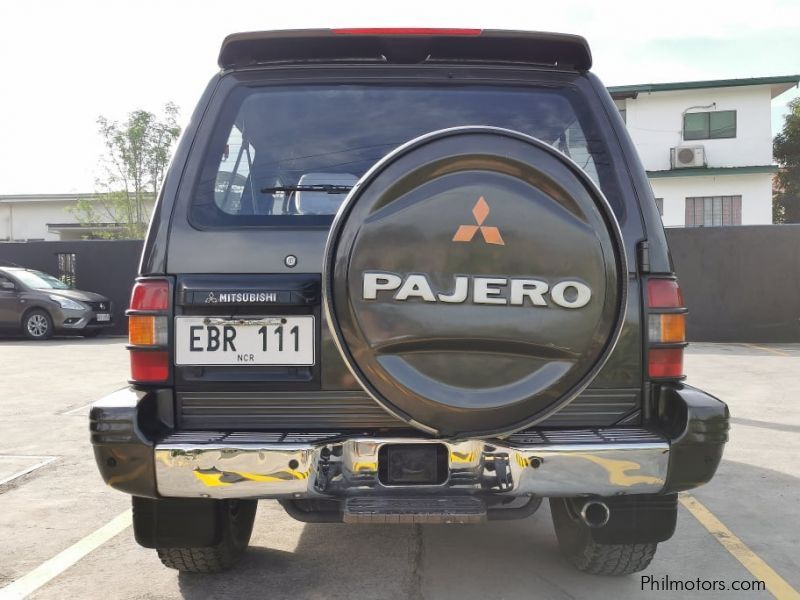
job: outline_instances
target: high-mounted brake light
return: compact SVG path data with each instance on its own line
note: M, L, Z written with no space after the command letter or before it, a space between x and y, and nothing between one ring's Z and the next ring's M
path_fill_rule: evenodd
M131 380L137 383L150 383L166 381L169 377L169 356L167 351L168 337L168 312L170 305L170 283L164 279L143 279L136 282L132 291L130 307L128 311L129 345L131 364Z
M674 379L683 377L683 355L686 344L685 325L685 309L683 296L677 281L671 278L652 278L647 281L648 331L649 348L648 353L648 376L654 379Z
M481 34L482 29L454 28L337 28L331 30L333 33L341 35L385 35L408 36L476 36Z

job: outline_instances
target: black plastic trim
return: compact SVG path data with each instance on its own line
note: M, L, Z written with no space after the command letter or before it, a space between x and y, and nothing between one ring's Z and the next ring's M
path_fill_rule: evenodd
M668 475L662 493L672 493L697 487L709 481L714 475L722 457L724 446L728 439L730 413L726 404L715 397L691 386L683 384L661 385L657 392L657 414L663 431L671 437Z
M124 388L105 397L95 403L90 410L90 436L97 465L103 480L113 488L132 495L153 498L157 498L154 458L154 440L167 429L169 425L159 418L159 413L165 404L171 405L172 390L165 389L146 391L138 391L131 388Z
M429 35L380 34L367 31L343 35L330 28L236 33L226 37L220 51L218 63L222 69L231 69L272 62L357 61L416 63L427 61L462 62L490 62L531 63L581 71L590 70L592 62L591 52L586 39L577 35L543 32L496 30L483 30L477 35L455 35L429 30Z
M604 526L590 530L593 540L601 544L634 544L663 542L671 538L675 530L677 518L677 493L660 495L632 495L601 499L609 507L610 515L608 523Z
M221 390L212 390L205 386L195 391L177 390L176 405L177 422L180 429L197 430L278 430L282 428L309 431L321 429L357 429L406 428L407 424L388 413L362 390L299 390L294 386L290 390L285 382L279 385L283 388L270 391L267 383L261 384L258 390L244 391L239 383L229 383ZM536 428L547 427L609 427L623 420L628 424L638 424L638 420L625 420L626 416L639 409L642 395L638 388L597 388L589 387L567 406L538 424Z
M136 542L141 546L147 548L183 548L216 546L222 540L222 524L229 501L225 501L197 498L178 498L154 499L133 496L132 500L133 514L133 529Z

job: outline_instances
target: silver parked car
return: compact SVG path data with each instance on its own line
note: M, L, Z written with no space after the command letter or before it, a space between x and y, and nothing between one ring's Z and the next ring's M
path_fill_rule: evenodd
M47 339L55 333L72 333L92 338L113 325L112 308L110 299L95 293L72 289L56 277L40 271L17 267L0 267L0 329L21 331L30 339Z

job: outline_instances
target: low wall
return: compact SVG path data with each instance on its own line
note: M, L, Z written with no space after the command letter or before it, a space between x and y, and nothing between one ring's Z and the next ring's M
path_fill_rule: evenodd
M703 228L670 228L666 231L676 272L679 277L689 311L687 329L689 341L732 342L800 342L800 225ZM76 260L76 287L108 296L114 302L116 326L112 333L126 334L124 314L137 270L142 241L92 241L0 243L0 260L58 274L58 253L74 253Z
M701 228L670 228L666 230L675 269L678 275L688 308L687 335L691 341L732 342L800 342L800 225Z

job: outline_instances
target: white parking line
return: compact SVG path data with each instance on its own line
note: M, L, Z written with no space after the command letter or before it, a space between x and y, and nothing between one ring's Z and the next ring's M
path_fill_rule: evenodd
M59 457L30 456L18 455L0 455L0 459L6 458L15 459L41 459L40 461L33 465L4 478L0 480L0 486L4 485L18 478L28 474L56 460Z
M97 530L90 534L20 578L0 589L0 600L23 599L62 573L97 548L127 528L132 523L132 511L128 509Z

